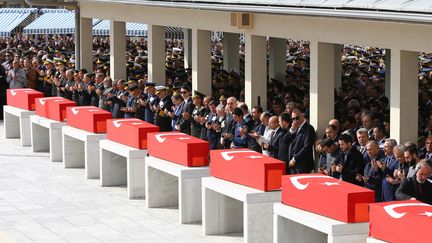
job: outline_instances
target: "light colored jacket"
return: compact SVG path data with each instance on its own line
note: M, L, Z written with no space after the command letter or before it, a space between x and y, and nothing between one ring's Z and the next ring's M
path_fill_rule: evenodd
M17 70L12 69L8 72L7 79L8 84L9 82L9 87L12 88L22 88L27 87L28 83L28 79L27 81L25 70L22 68L21 68Z

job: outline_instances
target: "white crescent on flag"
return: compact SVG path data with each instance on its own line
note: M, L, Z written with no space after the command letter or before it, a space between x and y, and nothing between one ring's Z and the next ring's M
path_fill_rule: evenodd
M184 135L180 133L162 133L160 134L156 134L155 136L156 140L160 143L162 143L167 139L161 136L175 136Z
M19 89L18 91L16 90L10 90L11 94L14 96L16 96L17 93L21 91L27 93L33 91L33 89L27 89L29 88L25 89Z
M71 108L72 113L75 115L77 115L79 112L79 110L86 110L90 112L96 112L100 110L94 109L89 108L91 109L88 108L90 107L73 107L75 108Z
M62 101L62 100L57 97L49 97L45 98L40 98L39 101L41 105L45 105L45 104L47 100Z
M308 178L331 178L331 177L323 175L305 175L303 176L294 176L290 177L290 180L294 186L295 187L300 190L305 190L309 185L309 183L303 184L298 181L298 180Z
M113 125L117 128L119 128L120 127L122 122L128 121L132 121L130 120L134 121L136 119L118 119L120 120L115 120L113 121ZM133 122L130 124L135 125L139 125L144 123L142 122Z
M229 151L221 152L222 157L227 161L229 161L233 159L234 157L235 156L231 156L228 154L244 153L256 153L255 151L241 150L239 151ZM251 156L250 156L251 158L253 157Z
M118 119L120 120L116 120L112 121L113 125L117 128L118 128L120 127L122 122L126 121L130 121L132 119Z
M432 207L431 205L424 203L402 203L398 204L393 204L385 206L384 205L384 210L385 210L387 214L393 218L397 218L395 219L401 218L406 214L405 212L401 213L396 212L394 209L396 208L403 207L422 206Z

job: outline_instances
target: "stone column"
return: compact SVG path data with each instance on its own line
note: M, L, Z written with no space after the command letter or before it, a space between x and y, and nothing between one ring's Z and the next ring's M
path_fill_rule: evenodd
M248 34L245 34L245 102L250 108L256 105L261 105L265 110L267 106L267 49L266 37L262 36L256 36Z
M418 138L418 67L419 69L418 53L414 52L392 49L391 54L391 76L390 99L390 137L396 139L398 143L404 143L408 141L416 143Z
M238 33L234 33L224 32L223 43L224 47L223 52L223 68L228 71L231 69L235 69L238 73L239 71L239 46L240 42L239 39L239 35Z
M339 44L323 43L315 41L311 41L310 46L310 122L317 132L317 136L320 137L325 133L325 128L330 119L334 118L334 90L335 80L341 74L334 71L338 59L340 63L340 56L335 54L337 53L335 49L341 49Z
M80 18L80 27L81 31L80 40L80 63L81 67L76 67L76 69L83 68L87 69L90 73L93 69L93 58L92 54L93 44L93 35L92 30L93 26L92 22L92 18Z
M125 22L111 21L110 28L110 74L111 78L116 79L127 79L126 66L126 31Z
M149 25L148 28L148 75L149 81L152 81L160 85L164 85L166 83L165 62L165 29L163 26Z
M192 31L192 91L196 90L206 95L211 95L212 89L211 64L211 31L194 29Z
M269 40L269 71L268 69L270 79L272 78L277 80L283 83L285 83L285 78L287 66L286 56L287 50L287 41L286 39L270 37Z
M192 67L192 30L190 29L185 29L187 28L183 29L183 33L184 37L183 41L184 51L184 66L186 69Z
M386 69L385 70L385 96L389 98L390 98L391 82L391 49L386 49L385 64Z

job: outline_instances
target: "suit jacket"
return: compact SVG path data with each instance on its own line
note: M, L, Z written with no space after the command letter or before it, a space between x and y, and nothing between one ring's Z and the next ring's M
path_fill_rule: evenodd
M358 174L362 175L364 171L364 158L362 154L353 146L350 151L346 154L347 153L342 153L342 161L338 161L343 165L342 173L334 172L332 177L339 178L342 176L342 180L347 182L361 186L362 186L362 182L357 181L356 178L357 174Z
M176 125L179 125L180 127L180 132L182 132L186 134L191 134L191 124L192 114L195 107L192 103L192 99L191 97L186 100L182 102L181 107L181 113L187 112L190 114L190 118L188 119L186 119L182 116L177 120Z
M287 131L286 130L279 127L273 134L273 137L272 135L268 144L269 145L268 150L268 154L269 156L277 159L279 155L279 151L280 139L284 136Z
M228 113L225 118L223 125L222 123L222 128L221 135L228 133L234 134L234 132L236 124L231 113ZM232 140L228 139L224 139L224 143L222 145L223 148L230 148L230 143L231 145Z
M396 199L399 200L408 200L413 197L414 197L418 200L428 204L432 204L432 183L428 180L424 183L423 184L419 184L416 179L416 176L404 179L396 191ZM420 194L419 187L420 186L421 186L421 190L422 192Z
M297 173L310 173L314 168L313 151L313 147L315 140L315 136L316 136L314 128L306 122L296 133L291 134L292 138L290 138L289 148L288 153L288 158L289 158L288 162L293 158L296 162L294 167L291 167L291 171ZM286 133L290 133L289 131Z

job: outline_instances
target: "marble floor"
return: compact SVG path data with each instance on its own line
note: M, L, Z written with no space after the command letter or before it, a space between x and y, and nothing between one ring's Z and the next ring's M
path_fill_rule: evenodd
M56 162L49 162L49 153L33 153L30 147L21 147L17 139L4 139L4 124L0 122L0 242L47 242L122 242L171 243L175 242L194 243L204 242L217 243L243 242L241 235L212 236L203 236L201 225L178 225L178 215L176 209L146 209L144 200L128 200L126 188L112 187L99 187L99 180L90 180L84 179L84 169L64 169L62 163Z

